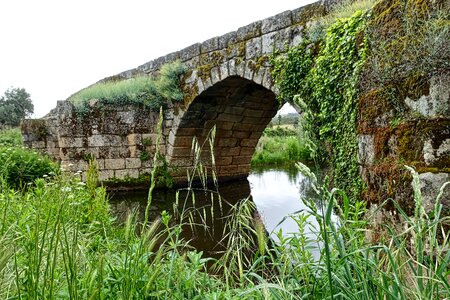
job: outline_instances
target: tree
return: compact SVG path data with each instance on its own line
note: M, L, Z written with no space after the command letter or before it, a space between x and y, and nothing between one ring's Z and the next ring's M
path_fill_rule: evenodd
M4 125L18 126L21 120L30 115L34 112L34 106L31 100L30 95L24 88L11 88L6 90L4 94L0 99L0 123Z

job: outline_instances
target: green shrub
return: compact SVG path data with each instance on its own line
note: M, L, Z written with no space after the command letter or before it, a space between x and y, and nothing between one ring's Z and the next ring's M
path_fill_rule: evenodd
M22 134L19 128L11 128L13 129L8 129L0 131L0 145L5 146L22 146L23 144L23 139Z
M14 147L0 146L0 176L7 182L10 187L18 188L22 188L26 185L34 182L37 178L41 178L45 175L50 176L55 175L58 171L58 166L47 157L23 147Z

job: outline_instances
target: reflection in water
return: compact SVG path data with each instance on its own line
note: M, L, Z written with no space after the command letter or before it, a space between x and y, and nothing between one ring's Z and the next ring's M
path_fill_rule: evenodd
M298 172L289 172L282 170L273 169L262 172L254 172L249 175L248 179L251 185L251 190L252 198L262 218L264 224L267 231L275 242L280 242L277 235L281 230L281 234L285 237L299 232L298 225L294 218L296 214L305 213L310 210L301 199L306 197L309 189L311 189L309 179ZM314 217L308 217L308 225L303 229L306 236L311 242L310 248L313 249L313 254L316 258L319 252L317 248L319 245L315 242L317 238L315 233L318 227L318 223Z
M248 197L250 193L267 231L275 242L279 241L275 233L281 230L284 236L298 232L298 224L289 216L304 211L308 211L307 206L301 201L301 197L305 197L310 189L308 179L294 169L288 170L254 170L246 180L220 185L219 194L202 191L195 192L195 202L192 201L192 194L188 195L186 190L180 190L178 198L179 208L174 210L174 203L176 203L176 191L156 191L153 196L152 205L150 209L150 219L155 219L164 210L171 212L175 216L186 198L187 218L190 223L204 224L200 226L195 226L195 231L189 224L183 228L183 239L190 241L190 245L209 256L213 256L218 252L225 250L224 229L232 205ZM133 210L137 212L140 219L144 218L147 196L147 191L119 193L112 195L111 206L113 213L120 221L124 221L127 214ZM308 219L310 225L304 230L309 240L316 240L314 227L318 225L314 217Z

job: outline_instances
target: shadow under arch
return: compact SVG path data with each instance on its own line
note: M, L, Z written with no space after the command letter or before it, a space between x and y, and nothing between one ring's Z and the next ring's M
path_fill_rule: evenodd
M216 125L216 133L214 145L214 152L216 172L219 181L224 181L246 177L250 170L250 162L256 146L263 131L278 111L279 105L274 92L250 80L237 76L230 76L216 83L195 97L185 111L178 116L177 124L170 134L167 152L170 164L177 170L174 175L176 182L186 181L186 169L193 166L193 157L191 152L192 140L195 136L201 144L205 141L212 127ZM210 166L210 159L209 146L203 148L202 156L206 164Z

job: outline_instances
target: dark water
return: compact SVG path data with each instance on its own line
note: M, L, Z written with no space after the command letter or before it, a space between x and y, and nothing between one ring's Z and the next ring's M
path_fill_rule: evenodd
M183 222L196 225L184 225L182 236L193 247L209 256L215 256L226 248L226 236L228 229L226 225L229 216L235 205L248 198L252 200L257 210L254 217L263 222L266 230L274 241L279 241L276 235L281 229L283 237L298 231L297 223L289 216L308 209L306 205L302 202L301 197L312 197L310 181L294 169L264 169L252 171L246 180L239 181L220 185L219 189L211 188L207 191L199 189L194 192L184 189L178 191L178 197L176 191L158 191L154 192L149 216L151 220L157 218L164 209L173 216L173 221L179 221L181 211L184 211ZM143 220L147 201L147 190L137 192L117 193L111 195L111 209L119 221L124 221L128 213L135 210ZM305 233L311 240L315 239L315 227L316 222L314 218L308 218L311 223L305 229Z

